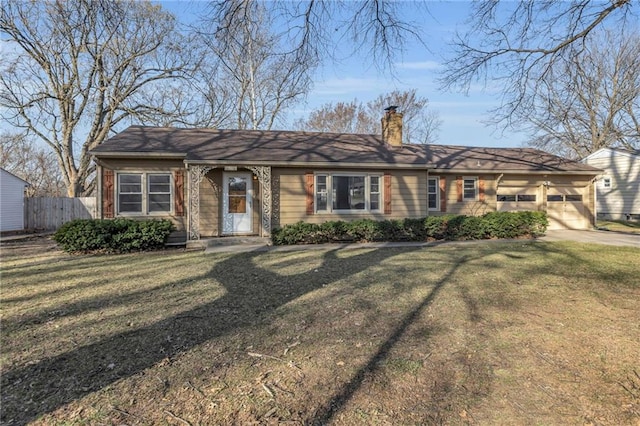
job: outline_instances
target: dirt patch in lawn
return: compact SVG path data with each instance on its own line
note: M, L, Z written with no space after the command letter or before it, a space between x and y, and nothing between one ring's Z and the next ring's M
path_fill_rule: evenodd
M640 420L640 309L640 265L629 260L640 256L640 249L541 242L485 243L458 246L225 254L167 252L113 256L68 256L47 251L26 261L19 256L3 256L2 299L2 422L11 424L468 424L637 424Z

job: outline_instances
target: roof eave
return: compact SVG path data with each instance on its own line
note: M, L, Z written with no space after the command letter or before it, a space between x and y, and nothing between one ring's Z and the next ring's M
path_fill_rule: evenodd
M311 168L315 167L340 168L364 168L387 169L391 168L414 169L424 170L431 169L432 166L424 163L392 163L362 162L321 162L299 161L281 162L283 161L248 161L226 160L185 160L185 165L199 165L222 166L259 166L282 167L304 167Z
M92 155L96 158L133 158L137 159L142 158L149 158L172 159L185 159L188 154L182 153L156 152L137 152L133 151L129 152L118 152L114 151L106 152L97 151L99 152L91 151Z
M492 173L497 174L521 174L544 175L550 174L577 175L596 175L602 172L600 169L592 170L536 170L514 169L485 169L477 168L473 169L451 168L432 168L429 172L473 174L483 173L488 174Z

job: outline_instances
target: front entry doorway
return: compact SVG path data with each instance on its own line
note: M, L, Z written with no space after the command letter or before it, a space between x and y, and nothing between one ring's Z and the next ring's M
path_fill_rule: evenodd
M253 193L251 173L231 173L225 172L223 176L223 234L247 234L252 233L253 229L252 210L252 197Z

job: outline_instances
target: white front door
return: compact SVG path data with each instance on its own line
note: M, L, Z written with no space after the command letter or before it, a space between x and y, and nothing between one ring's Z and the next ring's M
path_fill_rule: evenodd
M244 234L252 232L252 177L251 173L224 173L223 180L223 234Z

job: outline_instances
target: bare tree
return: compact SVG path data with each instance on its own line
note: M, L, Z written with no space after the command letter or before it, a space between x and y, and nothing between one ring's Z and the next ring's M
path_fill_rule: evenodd
M418 96L416 89L411 89L404 91L396 90L387 94L378 96L376 99L367 103L366 112L367 116L372 120L372 129L376 128L379 133L381 113L385 108L391 105L398 106L398 111L403 113L403 136L404 142L408 143L425 144L437 142L440 127L442 123L437 112L429 108L429 102L427 98Z
M636 33L623 34L616 32L605 32L601 37L593 38L581 45L581 53L577 62L574 55L567 55L569 59L561 58L539 87L532 109L518 116L524 123L528 123L532 138L531 145L572 158L581 158L604 147L616 146L631 149L640 148L640 35Z
M5 119L16 127L36 136L50 147L56 156L69 196L78 196L91 193L94 187L93 170L89 151L104 141L114 127L134 116L143 121L173 113L162 108L162 102L153 102L154 94L163 82L171 81L179 77L190 60L184 56L190 53L176 34L174 17L148 1L74 0L33 1L5 0L0 17L0 32L11 46L7 51L0 72L0 105Z
M578 63L583 52L582 46L600 27L613 26L623 28L637 19L637 3L630 0L611 0L604 2L585 0L560 1L542 0L511 2L487 0L476 3L470 19L470 25L466 33L457 35L454 44L456 55L447 62L447 69L441 80L443 87L468 91L473 83L479 82L486 84L490 81L501 89L502 97L502 106L492 112L493 121L506 125L518 124L516 119L518 111L523 112L532 108L536 94L543 88L551 73L559 74L558 68L566 61Z
M266 13L275 22L288 53L293 54L299 64L334 58L345 51L363 53L372 61L366 61L388 70L402 54L408 41L422 42L420 31L421 25L402 18L403 3L389 0L317 0L307 1L273 0L260 2ZM247 3L259 3L254 0L238 1L216 0L212 2L210 21L218 24L217 30L227 34L234 31L234 24L246 19ZM427 8L419 2L410 4L412 16L417 16Z
M38 148L34 142L30 140L24 135L5 132L0 135L0 167L27 181L30 185L27 189L27 196L59 196L65 193L65 188L54 154L42 148Z
M278 120L284 109L299 101L308 93L311 83L311 75L317 64L314 58L297 56L285 42L284 34L275 32L276 24L273 16L264 3L253 0L230 0L213 4L208 18L204 19L198 32L207 48L207 62L203 65L208 72L200 72L198 77L199 92L209 113L209 117L200 114L201 124L217 126L221 124L243 129L271 129Z
M437 113L428 108L428 99L417 96L415 88L407 91L394 91L390 93L381 95L364 105L356 100L346 103L326 104L310 113L308 118L296 120L294 127L301 130L343 133L363 133L378 134L382 131L380 121L384 108L393 105L398 106L398 110L403 113L403 138L405 143L432 143L436 141L441 121Z
M340 133L371 133L371 124L369 118L365 114L363 106L356 100L347 103L339 102L334 104L330 103L324 105L315 110L311 111L309 115L306 119L299 119L294 122L294 128L305 131Z

